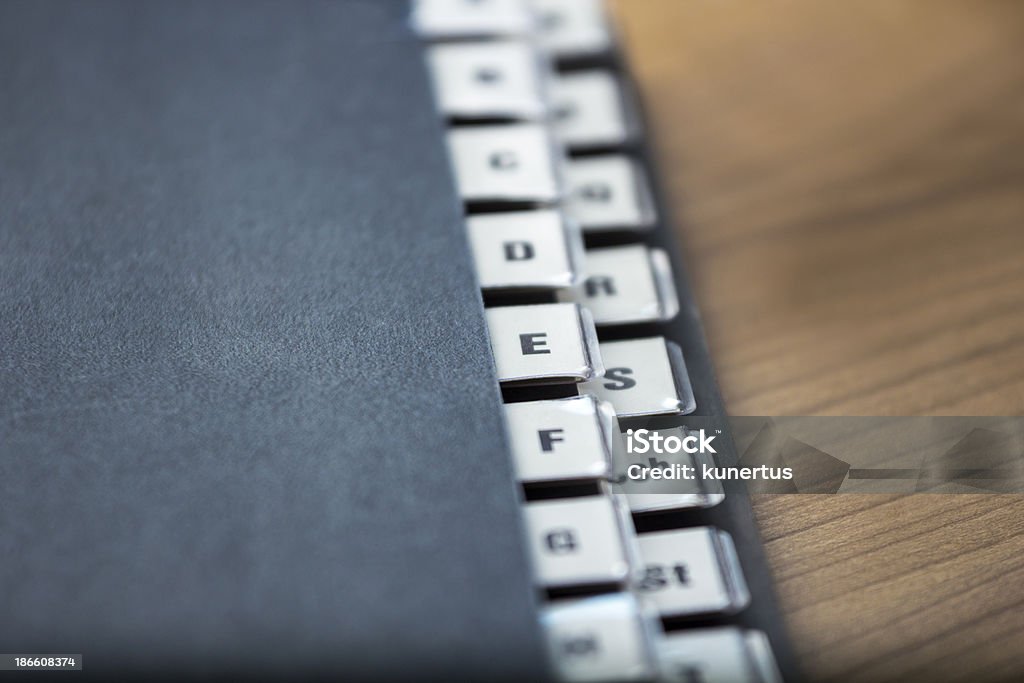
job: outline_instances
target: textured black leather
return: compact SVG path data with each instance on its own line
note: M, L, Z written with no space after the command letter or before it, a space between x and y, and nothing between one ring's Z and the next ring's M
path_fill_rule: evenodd
M419 44L406 28L404 2L101 1L9 0L0 4L0 652L82 652L86 672L108 680L114 672L279 674L452 680L538 680L544 666L514 487L479 298Z

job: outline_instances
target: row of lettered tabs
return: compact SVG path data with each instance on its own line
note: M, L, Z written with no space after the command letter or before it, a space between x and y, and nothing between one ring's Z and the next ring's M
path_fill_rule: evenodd
M507 404L505 408L516 475L525 486L590 482L595 485L581 495L531 500L525 510L529 547L538 584L553 595L590 590L631 590L647 594L662 618L673 619L733 613L745 606L749 598L731 540L725 533L705 527L636 534L632 517L666 510L714 506L724 497L719 482L695 479L619 488L610 483L622 479L632 464L646 464L645 458L628 453L612 405L589 394L570 398ZM670 457L674 464L697 466L710 463L710 454L680 452ZM662 431L662 436L684 437L683 428Z
M533 491L560 487L574 494L532 497L525 505L525 524L536 583L553 599L542 608L542 623L556 672L565 681L658 680L713 683L778 680L765 636L736 626L663 631L661 622L682 624L737 612L750 600L730 536L709 526L636 534L632 516L714 505L724 496L719 483L697 479L618 487L630 465L647 463L627 450L618 420L688 414L697 408L680 347L661 336L599 342L598 330L671 320L679 310L667 254L638 240L658 222L644 170L630 153L641 132L631 100L607 60L614 42L601 3L596 0L419 0L414 3L413 27L430 41L427 58L440 111L449 123L448 144L457 186L467 210L467 231L480 285L485 293L542 295L553 303L489 307L486 314L496 371L504 389L565 384L576 397L509 403L504 406L518 481ZM670 457L687 466L713 465L709 455L681 453ZM616 236L605 246L583 249L584 237Z
M745 607L750 599L729 535L710 527L681 528L636 534L620 496L602 494L528 502L525 513L529 547L537 582L555 598L541 608L541 623L552 662L561 681L667 681L715 683L778 683L780 677L765 636L758 631L735 626L703 627L716 618L732 614ZM699 629L687 625L700 622Z
M609 482L634 515L671 510L710 507L720 502L724 495L721 482L715 479L697 477L674 480L630 480L627 475L632 466L646 467L650 464L647 454L629 453L612 405L589 394L569 398L511 403L504 406L516 478L525 486L565 485ZM696 472L715 465L711 453L680 451L658 455L659 465L687 467ZM664 438L675 437L681 442L687 435L682 427L657 431Z
M748 598L728 536L707 527L663 531L638 535L615 533L615 524L628 524L607 497L596 496L530 503L527 507L527 525L534 561L541 579L549 588L575 584L584 577L595 585L620 585L620 590L582 598L555 601L543 608L542 621L555 664L564 680L581 681L675 679L657 674L686 667L699 669L707 681L755 681L759 678L720 679L699 663L691 662L671 648L659 653L659 649L673 644L685 646L690 631L662 634L660 620L727 614L743 607ZM628 546L617 543L618 538L632 538ZM715 631L723 634L735 630L722 628ZM729 662L711 662L720 667Z
M659 681L667 683L777 683L781 680L767 639L762 632L731 626L700 628L662 633L657 622L641 599L629 593L613 593L604 595L555 603L545 607L541 617L551 658L561 679L569 681Z
M602 342L598 342L589 309L573 304L541 304L525 306L504 306L487 309L486 314L492 350L499 380L506 386L576 383L580 392L592 394L610 403L619 417L626 418L689 414L696 406L682 353L676 344L661 337L652 337Z
M536 41L545 53L560 58L589 57L606 53L613 47L610 22L606 18L602 0L414 0L412 21L415 30L428 40L454 40L472 38L492 38L506 36L524 37Z

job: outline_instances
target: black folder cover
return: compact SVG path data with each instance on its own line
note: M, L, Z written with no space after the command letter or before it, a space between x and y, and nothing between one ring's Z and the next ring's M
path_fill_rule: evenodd
M538 680L544 665L498 391L461 218L419 45L407 27L404 1L270 1L8 0L0 4L0 653L82 653L86 674L110 680L113 673L322 675L357 681L372 669L380 679Z

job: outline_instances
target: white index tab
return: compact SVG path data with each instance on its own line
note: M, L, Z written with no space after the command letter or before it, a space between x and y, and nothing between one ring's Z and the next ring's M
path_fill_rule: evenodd
M559 57L580 57L604 53L611 47L612 39L608 21L601 0L532 0L539 16L541 39L543 45Z
M505 119L534 119L544 116L546 109L540 79L541 58L529 43L520 41L499 41L434 45L428 49L428 58L441 111L449 117L461 120L496 118Z
M558 159L555 146L544 126L537 124L515 124L457 128L448 131L448 143L460 196L468 203L529 204L550 204L559 199L561 194L556 165Z
M517 476L521 482L547 482L606 478L609 474L613 432L615 428L614 413L609 404L597 400L590 395L563 399L506 404L505 410Z
M627 593L612 594L555 603L544 608L541 617L551 658L554 664L558 680L575 683L596 683L652 680L655 674L650 647L653 625L634 596Z
M735 627L718 627L678 631L669 633L658 639L655 649L661 680L667 683L754 683L781 683L781 678L766 638L761 631L744 631Z
M417 33L426 39L439 40L473 37L488 37L524 34L532 30L535 24L533 13L526 0L414 0L411 22Z
M593 322L588 311L574 304L541 304L487 308L486 315L491 345L499 379L502 383L514 385L526 383L551 384L580 382L599 377L603 372Z
M674 617L734 612L749 603L749 596L731 539L727 533L707 527L701 527L648 533L639 535L640 551L646 574L636 588L650 597L662 617Z
M572 285L578 279L578 265L582 252L582 243L578 231L564 220L559 211L545 210L505 212L471 215L467 220L467 229L480 285L485 290L535 290L564 288Z
M667 429L653 430L641 428L614 435L613 444L612 478L615 493L625 498L631 512L636 514L678 509L710 507L719 504L724 498L724 492L720 481L716 479L705 479L702 475L704 466L712 467L716 464L713 455L701 452L689 453L681 449L676 452L656 452L651 444L655 435L662 438L676 438L679 443L692 434L679 427ZM671 479L632 478L628 475L635 467L688 468L693 478L676 477ZM628 444L634 439L634 452L630 454Z
M598 327L657 322L671 319L679 310L667 254L662 250L639 244L587 250L586 254L584 279L577 287L558 293L561 301L576 301L590 310Z
M568 215L580 225L584 232L628 231L639 232L651 229L656 221L656 214L647 180L641 168L630 158L619 154L573 159L565 165L567 192L566 210Z
M580 150L622 145L631 139L635 131L635 120L626 103L622 89L612 72L603 70L565 73L554 80L551 87L552 108L555 119L554 123L557 136L568 148Z
M600 350L606 371L602 378L588 382L582 389L612 403L619 418L661 415L689 414L697 408L681 351L677 345L659 337L600 343Z
M529 540L529 549L537 583L546 588L560 588L624 583L630 576L635 554L635 536L630 528L627 535L623 513L615 499L607 495L597 495L562 499L543 500L527 503L525 510L526 527Z

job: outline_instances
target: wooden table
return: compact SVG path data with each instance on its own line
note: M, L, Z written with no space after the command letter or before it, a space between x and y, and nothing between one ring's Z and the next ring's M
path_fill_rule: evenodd
M875 0L756 2L713 0L619 0L614 8L650 114L658 152L730 412L739 415L1024 415L1024 3ZM813 681L959 681L1024 680L1024 499L1016 495L812 496L762 496L755 504L785 613L802 665Z

